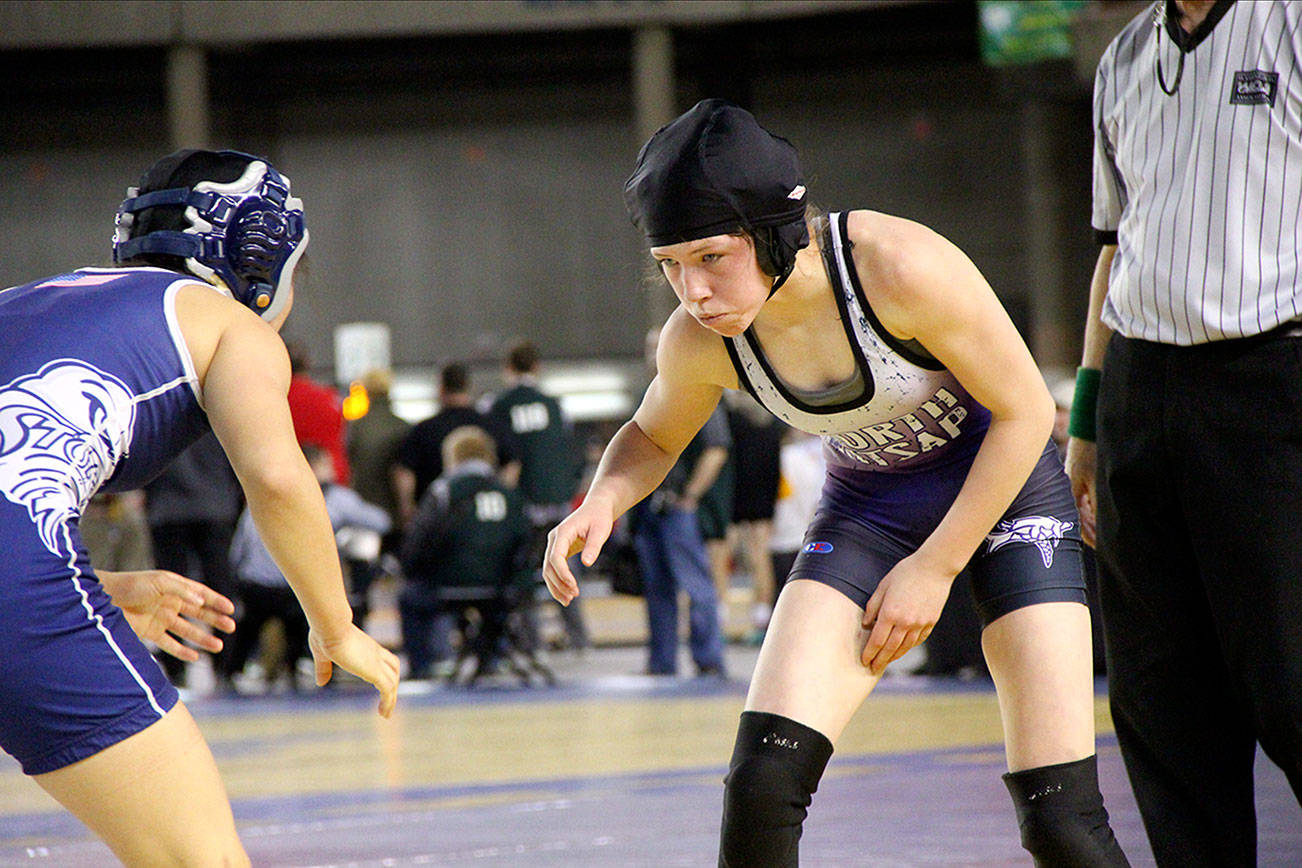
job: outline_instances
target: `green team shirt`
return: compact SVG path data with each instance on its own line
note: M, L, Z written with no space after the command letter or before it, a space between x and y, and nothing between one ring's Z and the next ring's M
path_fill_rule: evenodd
M520 493L500 483L489 464L473 461L460 465L454 473L441 477L431 484L423 496L403 547L403 568L410 580L440 586L473 587L497 587L514 580L520 555L530 531Z
M574 495L581 471L576 440L571 426L562 413L559 402L526 381L514 386L497 396L489 411L489 417L513 433L517 441L521 466L519 489L529 504L555 504L568 503Z

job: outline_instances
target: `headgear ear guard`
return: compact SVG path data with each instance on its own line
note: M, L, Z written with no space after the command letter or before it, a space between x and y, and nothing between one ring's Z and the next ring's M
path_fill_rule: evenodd
M115 263L146 255L179 257L188 271L211 283L225 286L234 298L269 321L275 318L288 301L293 272L309 241L301 200L290 195L290 181L261 159L238 151L184 151L171 154L148 171L138 188L128 188L128 197L118 209L113 247Z
M794 269L796 254L810 243L808 227L803 217L798 220L776 226L752 228L750 233L755 245L758 265L765 274L776 278L770 292L770 297L782 284Z
M657 132L641 149L635 171L625 184L624 199L632 222L645 233L649 246L661 246L742 230L753 238L759 267L775 279L772 290L776 290L794 268L796 253L810 242L805 222L806 190L795 149L790 142L763 129L749 112L722 99L705 99Z

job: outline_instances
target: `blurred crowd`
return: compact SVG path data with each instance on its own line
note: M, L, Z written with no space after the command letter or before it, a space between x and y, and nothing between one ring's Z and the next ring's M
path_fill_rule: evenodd
M505 352L498 390L475 391L466 363L449 362L438 373L436 413L413 424L397 415L391 402L392 372L370 369L351 390L365 396L365 412L344 414L343 393L315 377L303 345L291 342L290 404L296 434L323 490L357 622L386 637L403 658L406 679L472 680L500 674L551 679L543 660L548 652L585 653L604 632L582 601L611 594L643 597L646 609L647 675L677 676L682 637L698 676L726 676L723 648L728 642L758 646L818 502L825 470L821 441L778 422L745 392L731 392L661 487L617 524L610 543L592 567L573 562L585 579L585 596L562 608L547 595L538 570L548 531L582 499L608 437L600 427L584 434L539 384L540 356L532 343L519 343ZM164 653L157 656L175 683L185 687L191 666L210 668L214 690L231 695L291 691L311 682L306 621L241 502L241 490L217 440L211 433L180 456L159 478L140 491L97 495L81 520L81 530L96 563L108 570L163 568L197 579L237 602L237 629L211 661L188 665ZM978 622L961 580L916 671L935 675L983 675ZM648 336L647 374L654 374L655 333ZM1069 395L1063 393L1059 407L1065 419Z

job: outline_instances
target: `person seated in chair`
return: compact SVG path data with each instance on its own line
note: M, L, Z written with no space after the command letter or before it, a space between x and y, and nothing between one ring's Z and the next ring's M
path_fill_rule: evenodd
M438 617L447 612L459 612L472 606L480 612L481 625L474 644L480 672L491 671L510 606L520 552L529 539L529 528L521 495L497 478L495 446L490 436L478 426L462 426L449 433L442 445L444 472L424 491L402 547L402 561L406 582L399 599L402 635L411 678L429 678L434 660L432 632Z
M225 677L230 680L242 672L252 652L258 647L263 629L268 621L280 621L285 636L285 647L277 669L269 667L265 672L266 687L273 688L283 674L290 689L297 690L297 661L309 653L308 637L309 624L294 602L293 591L262 540L251 512L246 508L239 518L230 549L230 559L236 576L243 612L236 626ZM303 454L321 490L331 528L335 531L337 543L348 534L383 534L390 529L390 519L383 508L366 501L353 489L336 481L335 464L331 451L323 447L304 443Z

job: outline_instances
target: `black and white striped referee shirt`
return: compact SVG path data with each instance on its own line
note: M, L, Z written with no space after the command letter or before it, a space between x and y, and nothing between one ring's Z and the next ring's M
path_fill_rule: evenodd
M1183 345L1254 335L1302 315L1302 116L1302 2L1218 2L1192 37L1179 30L1174 6L1166 16L1167 0L1159 0L1152 9L1129 23L1103 54L1096 74L1094 104L1095 131L1093 225L1101 242L1118 244L1103 312L1104 323L1127 337Z

